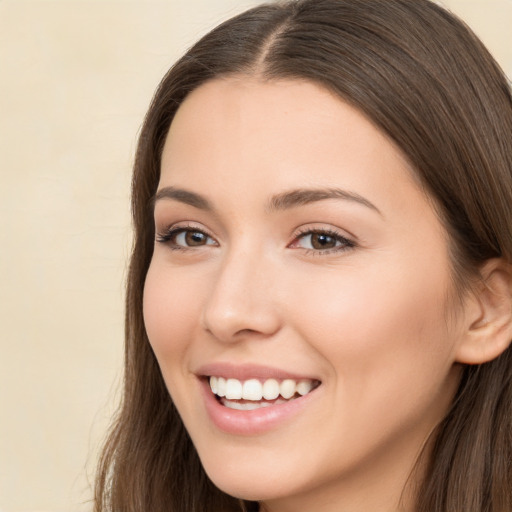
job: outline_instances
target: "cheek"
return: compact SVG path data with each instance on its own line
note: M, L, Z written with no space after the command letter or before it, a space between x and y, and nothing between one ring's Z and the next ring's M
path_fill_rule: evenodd
M352 400L354 408L366 404L388 404L400 396L407 402L434 395L436 387L442 386L453 362L453 349L456 335L446 322L445 306L449 276L444 270L447 265L438 265L439 272L421 273L416 265L408 272L405 262L395 274L382 268L360 270L353 268L342 269L337 273L333 272L328 281L322 282L320 277L295 294L296 318L304 335L321 355L330 362L332 373L336 375L337 383L344 391L344 395Z
M332 439L344 439L343 448L329 447L330 453L337 452L340 459L356 460L361 455L386 446L391 442L398 445L414 438L413 445L421 444L432 428L445 414L456 388L458 378L453 369L453 330L446 325L444 310L446 283L443 275L425 277L417 274L415 279L405 274L392 276L387 273L358 272L353 268L350 272L339 272L339 279L334 277L324 283L317 279L296 294L294 301L296 326L321 358L329 364L328 378L325 383L330 417L325 421L333 424Z
M143 311L145 325L150 343L160 364L172 364L177 361L174 356L185 350L198 319L200 301L198 295L199 289L188 280L184 283L184 277L156 261L151 263L147 274L144 288Z

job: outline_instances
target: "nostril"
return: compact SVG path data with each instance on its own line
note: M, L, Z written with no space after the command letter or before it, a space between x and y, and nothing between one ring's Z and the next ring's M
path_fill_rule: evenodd
M235 342L244 340L248 338L254 339L273 335L279 330L280 324L279 307L276 307L274 294L269 294L269 288L254 272L254 264L246 259L239 258L235 261L230 261L221 271L214 283L209 295L205 298L201 318L201 327L207 332L221 342Z
M202 322L202 326L205 331L219 341L227 343L239 342L250 339L265 339L273 335L279 330L280 324L276 314L274 313L246 313L241 311L221 314L215 314L210 311L210 314L205 314Z

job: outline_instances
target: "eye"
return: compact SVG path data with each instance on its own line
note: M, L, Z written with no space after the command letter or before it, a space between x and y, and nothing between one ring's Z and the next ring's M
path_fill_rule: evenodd
M293 248L300 248L320 253L325 252L342 251L354 247L355 243L335 231L327 230L309 230L301 233L297 236L290 246Z
M161 243L168 244L173 249L188 249L210 245L217 245L217 242L213 238L203 231L196 228L190 228L179 227L175 228L170 228L167 232L157 235L156 241Z

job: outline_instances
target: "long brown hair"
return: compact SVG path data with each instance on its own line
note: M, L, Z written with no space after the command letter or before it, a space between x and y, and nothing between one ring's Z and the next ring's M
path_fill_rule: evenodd
M169 396L147 338L142 315L143 288L154 245L152 199L158 186L162 147L172 119L187 94L207 81L227 75L257 75L263 79L298 78L321 84L364 113L398 145L409 160L423 186L434 199L440 216L450 236L455 286L461 294L482 263L489 258L500 257L512 263L512 98L508 80L482 44L461 21L428 0L302 0L258 6L224 23L200 40L164 77L151 104L140 135L133 177L132 207L135 236L127 287L124 393L121 406L102 454L97 478L95 512L217 512L257 510L257 504L237 500L216 489L204 473L195 450ZM484 365L466 366L452 407L435 432L424 478L417 491L416 512L511 512L512 504L512 348Z

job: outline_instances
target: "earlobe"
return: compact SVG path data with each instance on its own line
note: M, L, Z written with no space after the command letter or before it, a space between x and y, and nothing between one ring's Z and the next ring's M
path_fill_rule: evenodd
M481 268L481 280L476 289L472 294L471 302L473 300L472 317L468 318L467 330L457 349L456 360L461 363L470 364L481 364L493 360L506 350L512 341L512 266L502 259L493 259L487 261Z

